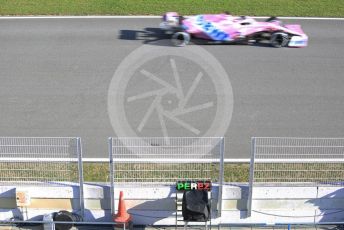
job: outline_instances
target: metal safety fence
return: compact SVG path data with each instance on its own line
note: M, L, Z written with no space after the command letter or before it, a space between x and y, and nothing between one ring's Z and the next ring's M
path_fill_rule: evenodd
M297 222L283 223L272 223L274 224L261 222L259 223L237 223L223 224L219 224L218 229L235 230L244 230L242 229L249 230L283 230L320 230L318 229L325 230L339 230L343 229L344 223L344 222L322 222L318 223L312 222L301 222L295 221Z
M49 138L39 137L0 137L0 185L18 187L39 185L40 186L78 186L80 197L80 207L83 213L84 206L83 201L83 176L81 139L76 137L53 137Z
M144 229L146 226L127 226L123 223L107 222L71 222L63 221L65 222L49 221L35 221L29 220L27 221L0 221L0 228L15 230L28 229L36 229L53 230L57 229L92 230L96 230L103 229L101 230L128 229ZM323 222L319 223L305 222L298 222L294 223L292 222L290 223L276 223L272 224L262 223L235 223L225 224L223 223L215 224L211 227L216 227L216 229L233 230L316 230L320 229L325 230L343 230L344 222ZM153 229L174 229L174 226L156 225L150 227ZM192 226L188 226L188 229L202 229L205 227L197 224Z
M109 138L110 177L111 187L111 207L113 210L114 204L114 185L131 186L173 185L179 180L202 181L209 180L219 184L219 195L220 201L222 196L223 172L224 138L206 138L170 137L168 141L164 138L128 138L121 137L117 138Z
M344 138L308 138L278 137L253 137L251 143L251 153L250 174L249 189L248 216L251 212L253 187L260 185L269 186L277 185L290 186L316 186L320 185L325 186L344 186Z
M100 229L105 230L124 229L122 230L128 229L125 223L107 222L87 222L85 221L81 222L59 221L36 221L32 220L20 221L12 220L4 221L0 220L0 229L9 230L7 229L16 230L29 229L33 230L36 229L43 230L41 229L48 230L57 230L72 229L76 230L80 229L85 230L98 230Z

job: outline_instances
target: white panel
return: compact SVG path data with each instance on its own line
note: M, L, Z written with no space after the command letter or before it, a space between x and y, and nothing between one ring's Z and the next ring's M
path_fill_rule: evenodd
M253 192L253 199L296 199L294 198L301 199L307 199L316 198L317 196L317 188L315 187L254 187Z
M344 198L344 188L342 187L319 187L318 192L318 197L321 198Z

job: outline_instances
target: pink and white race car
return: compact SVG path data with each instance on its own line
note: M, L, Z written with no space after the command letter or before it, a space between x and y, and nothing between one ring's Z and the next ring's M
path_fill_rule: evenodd
M272 17L263 22L257 21L251 17L245 16L233 16L225 13L221 14L208 14L185 17L179 15L175 12L168 12L163 17L163 22L160 24L160 28L172 34L172 41L177 46L184 46L190 42L191 37L222 43L224 42L257 43L268 43L275 47L306 47L308 42L308 37L302 30L300 25L290 24L283 25L280 20L275 17Z

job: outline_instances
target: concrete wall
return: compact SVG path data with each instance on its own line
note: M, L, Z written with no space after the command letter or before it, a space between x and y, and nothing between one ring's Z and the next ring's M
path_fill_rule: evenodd
M214 218L213 223L270 223L321 222L344 221L344 188L340 187L285 187L281 186L267 187L255 187L253 191L252 217L246 218L247 211L246 208L248 193L248 188L246 184L226 184L223 189L222 214L221 218L216 218L217 196L218 189L215 184L212 197L213 214ZM175 197L176 195L174 187L165 186L165 187L148 188L144 187L124 187L115 189L115 195L118 196L120 190L124 192L127 208L132 215L135 224L155 224L159 225L170 224L175 225ZM31 203L28 207L27 218L25 214L23 219L41 219L43 214L61 210L79 210L79 195L78 188L73 186L63 187L39 187L27 187L19 189L28 192L31 198ZM87 221L111 221L110 208L109 187L105 185L85 185L85 212ZM13 187L0 187L0 220L8 219L14 216L22 216L21 211L16 205L15 195L16 189ZM117 199L115 205L117 208Z

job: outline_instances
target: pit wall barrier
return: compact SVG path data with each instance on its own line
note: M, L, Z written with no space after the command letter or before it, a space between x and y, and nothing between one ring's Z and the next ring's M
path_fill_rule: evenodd
M247 212L246 208L248 195L248 184L225 184L223 188L222 213L221 217L212 220L212 225L239 223L245 224L256 223L274 224L305 223L344 222L344 187L285 187L281 186L273 187L256 187L254 192L251 217L246 216ZM30 197L30 204L25 208L16 207L16 189L12 187L0 187L0 220L8 220L14 217L21 217L25 220L42 220L42 215L60 210L77 211L80 207L78 189L72 185L68 187L49 187L45 186L41 188L36 186L25 188ZM175 225L175 186L163 186L154 188L138 187L115 187L115 212L117 210L119 191L123 191L128 212L133 216L134 225ZM85 221L97 222L111 221L110 190L109 185L95 184L84 184ZM218 186L214 183L213 198L218 192ZM216 216L215 209L212 216ZM217 200L211 201L216 204Z

